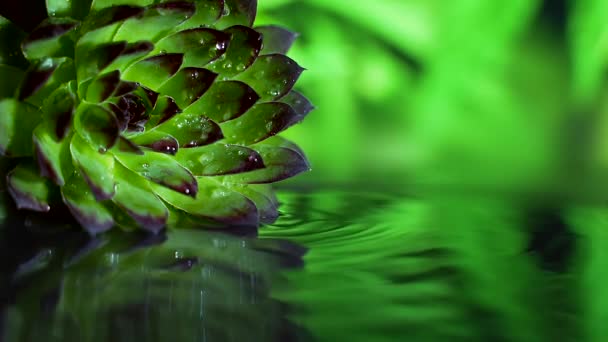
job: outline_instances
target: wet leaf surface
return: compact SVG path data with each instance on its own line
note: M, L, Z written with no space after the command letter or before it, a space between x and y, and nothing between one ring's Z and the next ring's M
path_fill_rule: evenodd
M64 186L66 177L69 177L71 170L71 157L69 149L69 145L70 139L66 139L58 140L55 134L55 127L48 122L43 122L34 129L33 136L33 140L36 160L42 176L51 179L56 185Z
M291 106L297 114L295 118L293 119L291 124L299 123L315 108L309 100L305 96L298 92L293 90L279 100L280 102L285 103Z
M224 16L214 25L220 29L236 25L242 25L251 27L255 19L257 10L257 0L224 0Z
M75 115L74 126L77 133L95 149L100 153L104 153L116 143L120 133L119 128L119 123L115 115L104 107L97 105L80 105Z
M156 152L174 155L178 152L179 148L179 142L175 138L168 134L160 131L156 131L152 130L140 135L133 137L132 141L139 146L149 148Z
M109 97L115 92L120 83L120 71L114 71L99 76L90 83L87 88L86 100L93 103L97 103L105 101Z
M236 77L237 80L243 81L250 85L260 96L262 100L266 101L279 99L290 91L304 69L289 57L278 54L271 54L258 57L252 66L244 72Z
M64 84L58 88L46 99L42 108L43 114L43 119L48 122L52 126L54 126L55 137L60 140L64 138L70 131L74 112L77 105L77 96L69 84Z
M123 25L119 28L114 37L115 42L123 40L130 42L145 40L148 41L155 41L162 37L168 32L194 14L195 8L193 3L185 1L174 1L170 2L165 2L148 6L141 15L137 16L125 21Z
M183 66L188 67L202 67L215 60L225 53L230 41L231 34L208 28L195 28L184 30L168 36L160 40L156 45L155 52L160 53L164 51L166 53L180 53L184 54Z
M165 227L168 217L168 210L160 199L150 189L146 180L139 174L117 165L115 174L116 180L116 191L112 201L118 205L127 215L135 221L142 230L157 234ZM143 164L132 163L134 168L146 169Z
M200 147L181 149L176 156L176 160L196 176L207 176L222 175L245 172L263 168L264 164L261 156L255 151L246 147L236 145L220 144L218 143Z
M183 54L176 53L161 54L147 58L134 64L125 70L123 74L123 79L130 81L137 82L153 90L157 91L159 87L179 70L183 60Z
M263 143L252 146L261 156L265 166L264 168L245 173L226 176L224 180L230 182L251 183L253 184L277 182L294 176L300 173L310 170L310 166L305 156L300 151L284 146L277 146L273 144L266 144Z
M159 125L156 129L161 132L169 134L178 140L180 144L180 147L193 147L206 145L217 141L223 138L222 131L219 125L203 115L195 114L182 113L175 116L169 120Z
M0 155L11 156L31 156L33 152L32 140L31 139L32 133L41 118L41 113L33 106L9 98L0 100L0 111L3 115L0 115Z
M44 21L22 41L22 50L24 54L29 60L33 60L41 58L54 57L68 57L73 58L74 45L75 43L72 37L70 37L71 32L77 29L79 22L71 19L59 18L49 18Z
M257 58L262 46L262 36L257 31L245 26L234 26L228 28L224 31L231 36L226 52L219 58L207 66L211 70L225 77L232 77L246 70Z
M230 188L242 194L254 202L258 211L260 222L264 224L269 224L273 223L278 219L280 214L279 211L280 204L275 193L274 189L271 185L261 184L249 184L245 185L239 184L233 184Z
M213 24L221 16L224 11L224 0L203 0L194 2L196 9L195 14L189 19L176 28L176 30L183 30L193 28L197 28L208 25Z
M36 167L32 164L23 164L10 171L6 177L8 190L11 196L14 200L18 209L26 209L41 212L46 212L50 211L49 200L50 185L47 180L41 177Z
M204 68L185 67L181 69L171 78L164 83L158 90L158 92L169 96L175 101L179 108L184 108L196 101L207 91L218 75Z
M78 172L73 172L65 184L61 189L63 200L74 217L87 232L92 235L98 234L108 230L114 225L114 221L112 217L112 213L102 204L96 199L94 194L87 183Z
M173 190L192 197L196 197L198 189L196 180L190 172L182 166L172 157L166 154L149 151L144 151L143 155L138 155L119 153L115 153L116 159L128 169L144 178Z
M161 198L170 204L195 216L216 220L229 226L232 225L257 226L259 217L254 203L246 197L215 181L206 177L197 177L198 185L198 196L195 198L190 197L156 186L155 190Z
M270 102L255 105L246 113L238 118L221 124L222 130L228 142L231 143L247 145L255 143L277 134L291 125L298 116L296 112L288 105L280 102Z
M107 153L100 153L89 145L79 134L74 134L70 144L70 150L73 162L75 166L80 172L82 177L87 184L94 197L97 201L101 201L109 199L114 195L114 190L115 184L113 175L114 171L114 160L113 156Z
M259 98L253 89L243 82L235 81L219 81L214 83L208 91L204 94L200 100L195 102L184 109L184 113L199 114L205 115L216 122L224 122L238 117L243 114L253 106Z

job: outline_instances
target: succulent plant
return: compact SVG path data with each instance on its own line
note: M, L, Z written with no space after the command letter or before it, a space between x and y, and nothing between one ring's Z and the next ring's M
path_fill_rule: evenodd
M16 167L6 174L7 188L18 208L44 212L63 202L83 228L94 235L116 226L157 232L167 226L202 226L255 225L274 221L277 216L277 201L270 184L310 169L305 156L296 145L276 135L304 118L314 108L305 97L292 89L303 69L285 54L296 37L294 33L276 26L252 27L258 4L253 0L201 0L179 1L145 0L46 0L48 18L27 35L9 21L0 17L0 34L3 38L0 52L0 155L17 161Z

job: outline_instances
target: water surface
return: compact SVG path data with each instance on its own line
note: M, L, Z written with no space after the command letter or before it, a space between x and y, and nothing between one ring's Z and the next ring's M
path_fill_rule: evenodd
M604 341L608 333L603 323L608 316L608 299L603 284L608 254L605 224L608 220L608 212L602 208L533 206L524 202L480 196L415 196L384 191L329 188L312 190L284 189L279 193L282 215L276 223L256 231L238 230L230 232L174 230L157 237L117 232L93 239L78 233L42 234L50 224L19 216L7 218L1 231L0 336L7 341L166 341L340 341Z

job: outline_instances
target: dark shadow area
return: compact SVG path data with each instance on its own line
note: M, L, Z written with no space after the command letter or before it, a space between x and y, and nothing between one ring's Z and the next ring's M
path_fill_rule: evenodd
M21 1L4 1L0 2L0 15L8 19L23 29L24 31L29 32L33 30L43 20L47 18L47 14L44 0L23 0Z
M0 310L3 314L1 326L9 341L236 341L297 341L310 339L306 331L289 320L289 305L270 296L272 288L289 286L281 272L302 267L305 248L283 240L260 240L249 231L244 235L205 231L179 230L154 235L116 231L93 238L76 230L43 235L30 229L13 214L0 230Z

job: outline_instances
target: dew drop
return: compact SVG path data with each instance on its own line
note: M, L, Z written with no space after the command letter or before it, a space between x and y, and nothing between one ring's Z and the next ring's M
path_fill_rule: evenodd
M224 50L226 47L226 41L218 41L215 46L216 49L219 50Z
M273 128L273 122L269 121L271 122L266 123L265 127L267 131L267 132L271 132Z

